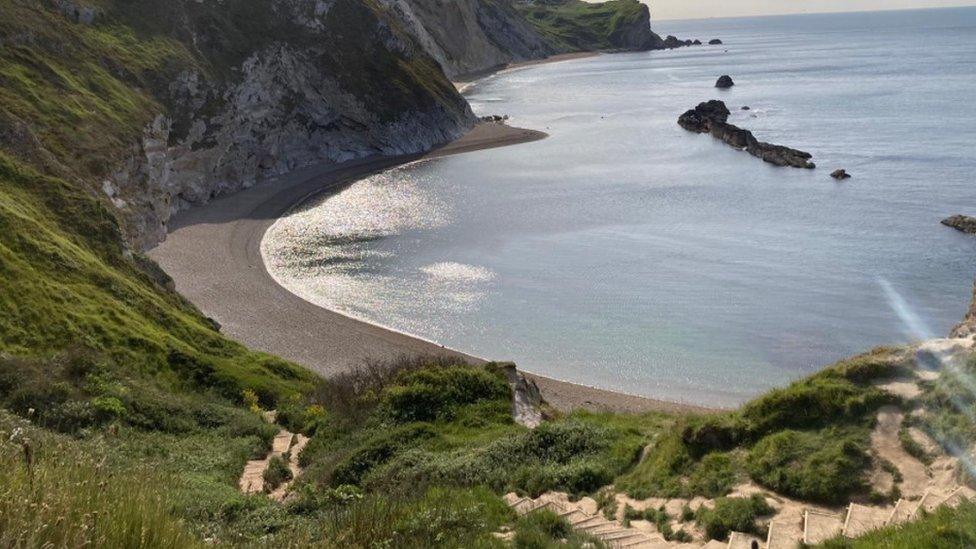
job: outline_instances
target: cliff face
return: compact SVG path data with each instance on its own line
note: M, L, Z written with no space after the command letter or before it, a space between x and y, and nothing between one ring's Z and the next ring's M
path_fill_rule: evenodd
M447 76L452 78L487 70L513 62L542 58L558 52L505 0L380 0L410 31L429 54L439 62Z
M183 70L162 91L160 98L168 107L154 118L127 161L105 181L103 188L127 218L135 244L149 247L165 237L167 219L176 211L252 185L260 180L314 164L336 162L377 154L391 155L420 152L457 137L473 123L473 115L425 52L393 18L359 0L276 0L262 3L264 40L252 41L247 29L232 19L214 27L215 10L241 10L230 15L252 17L255 0L227 5L211 1L202 9L189 2L182 6L186 32L214 70ZM227 59L228 46L243 37L236 59Z
M651 30L649 8L636 0L613 0L602 3L588 3L581 0L379 0L407 28L430 55L437 60L451 79L492 69L510 63L542 58L559 53L605 50L644 50L664 48L664 41Z
M127 238L135 248L151 246L165 237L167 221L176 211L313 163L336 162L369 155L415 153L459 136L475 122L473 114L437 65L397 18L370 0L178 0L162 3L151 0L57 0L40 4L25 0L0 0L10 19L0 23L2 73L0 89L0 147L48 171L83 181L105 194L118 209Z
M509 63L570 51L655 48L647 7L633 0L588 4L579 0L538 0L528 4L511 0L95 0L0 0L0 149L45 172L78 181L109 200L117 208L127 240L135 249L150 247L165 237L168 220L177 211L311 164L337 162L370 155L420 152L459 136L474 123L474 115L447 78L488 70Z

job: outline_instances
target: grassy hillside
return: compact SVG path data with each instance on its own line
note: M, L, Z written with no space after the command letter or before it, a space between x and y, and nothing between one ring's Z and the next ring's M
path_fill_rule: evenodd
M650 36L650 31L647 7L636 0L611 0L606 2L592 3L579 0L537 0L531 3L518 3L517 8L527 20L538 28L542 35L562 51L587 51L625 49L634 49L642 47L627 39L637 30L642 29L646 31L646 36Z
M197 70L216 80L237 78L234 68L252 47L279 38L312 39L299 28L274 25L268 1L174 2L93 0L81 3L101 10L93 25L74 22L48 1L0 0L0 265L0 546L192 547L204 544L348 547L504 547L493 533L508 527L521 547L585 546L591 543L549 513L518 519L497 496L510 490L533 495L552 489L601 498L600 488L610 483L635 496L722 496L746 479L799 498L828 503L854 497L892 498L893 494L872 494L864 478L874 465L866 444L877 407L897 401L871 384L907 367L897 350L883 349L840 363L819 374L763 396L734 412L702 417L576 413L554 418L532 432L511 421L509 388L498 369L422 362L375 366L325 381L286 361L249 350L223 337L214 324L171 290L171 281L153 263L125 248L122 225L97 189L156 114L177 108L165 90L179 72ZM377 12L374 1L338 0L333 6L349 25L331 29L326 55L357 97L379 101L391 113L418 102L456 101L456 95L428 59L369 54L360 23ZM301 459L307 468L286 504L240 494L236 482L247 460L265 455L276 430L257 413L274 407L283 425L314 437ZM635 1L597 5L560 1L530 15L569 49L613 46L607 38L640 16ZM922 400L932 413L912 421L944 443L962 447L976 439L971 414L976 402L966 383L951 379L925 384ZM951 523L972 517L972 506L868 537L865 547L975 544L973 529ZM698 520L711 531L722 532L736 519L762 513L755 502L726 499ZM968 362L966 376L976 374L976 362Z

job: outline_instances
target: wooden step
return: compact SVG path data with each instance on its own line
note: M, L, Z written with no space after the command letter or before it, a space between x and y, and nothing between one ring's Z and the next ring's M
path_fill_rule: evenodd
M592 516L585 513L578 509L571 509L558 514L560 517L566 520L572 525L592 517Z
M754 535L740 532L732 532L727 547L730 549L760 549L762 545L762 541Z
M967 501L971 500L976 493L970 488L963 486L955 490L946 497L940 505L955 508Z
M635 540L650 540L648 538L639 532L638 532L632 530L622 531L610 534L596 536L603 541L610 542L614 542L618 544L622 544L628 541Z
M803 542L809 545L813 545L821 543L834 537L842 532L844 525L844 517L837 515L807 509L804 513L804 523Z
M929 489L922 497L916 506L914 516L920 515L920 511L931 512L938 508L946 498L946 495L937 492Z
M795 522L777 521L770 522L766 543L766 549L795 549L802 537L802 532Z
M586 531L605 526L612 523L601 516L594 516L573 526L575 530Z
M887 520L885 525L894 525L906 522L913 518L917 505L909 500L903 499L899 499L896 503Z
M585 530L587 534L600 537L617 533L625 532L629 529L626 529L614 522L607 523L608 524Z
M853 503L849 506L848 511L844 524L843 533L846 537L853 538L859 537L873 530L883 527L887 521L890 512L881 508L865 506L859 504Z

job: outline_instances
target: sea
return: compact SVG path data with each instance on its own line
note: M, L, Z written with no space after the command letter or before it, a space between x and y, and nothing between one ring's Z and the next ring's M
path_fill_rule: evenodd
M415 163L364 179L337 193L314 198L274 224L261 245L270 274L287 289L313 303L489 359L514 361L525 370L562 380L676 402L728 408L844 358L880 346L944 336L968 309L976 266L976 238L940 225L940 220L957 213L976 215L976 8L655 22L657 33L724 43L655 52L609 54L500 72L465 91L475 113L508 115L510 125L546 131L546 140ZM724 100L732 112L730 122L752 131L759 139L812 152L816 170L774 167L705 135L688 133L675 123L681 113L710 98ZM737 84L728 91L713 87L720 75L729 74ZM841 167L854 177L837 182L828 175Z

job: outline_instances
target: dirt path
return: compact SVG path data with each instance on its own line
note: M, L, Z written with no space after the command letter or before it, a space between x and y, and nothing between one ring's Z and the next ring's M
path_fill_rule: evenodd
M292 474L292 479L283 483L269 493L269 497L277 501L284 500L292 483L302 472L299 462L300 455L309 441L308 437L301 434L295 434L283 429L273 438L271 451L262 459L248 461L239 481L240 490L246 494L265 492L264 474L273 458L288 456L288 468Z
M896 467L903 479L898 485L903 497L911 499L922 496L929 488L932 480L926 466L905 451L899 438L899 433L905 416L898 407L892 406L885 406L878 411L877 424L871 435L871 446L876 455L888 461Z

